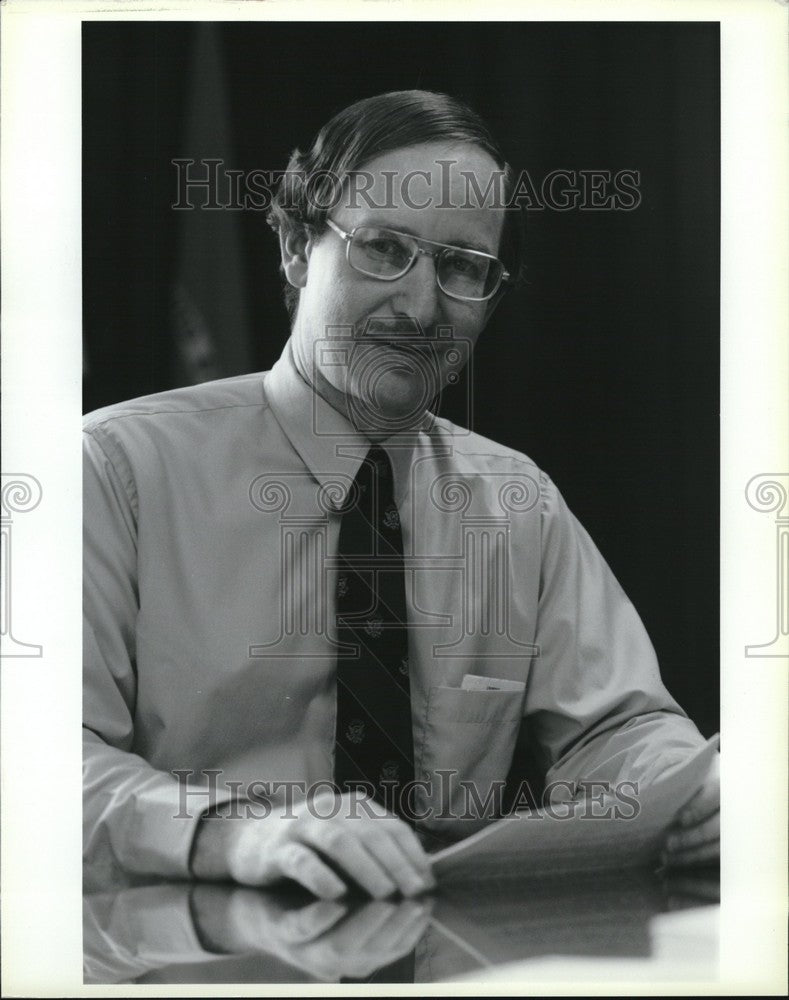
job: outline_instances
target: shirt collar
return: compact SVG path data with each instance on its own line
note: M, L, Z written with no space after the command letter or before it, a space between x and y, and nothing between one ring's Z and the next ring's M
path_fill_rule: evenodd
M265 391L274 416L312 476L324 489L336 508L342 507L363 459L371 446L370 440L353 426L346 416L333 408L301 377L294 364L290 339L281 356L266 376ZM432 428L434 417L428 413L420 429L406 434L395 434L382 443L393 462L395 478L399 480L398 470L410 465L410 454L422 434Z

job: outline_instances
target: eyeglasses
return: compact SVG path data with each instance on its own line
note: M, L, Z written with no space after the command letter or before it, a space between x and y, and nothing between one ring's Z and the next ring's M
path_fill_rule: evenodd
M509 282L511 276L498 258L483 252L430 241L391 229L371 226L360 226L347 233L330 219L326 219L328 226L345 241L347 262L358 272L385 281L393 281L402 277L410 270L419 254L433 257L436 262L436 279L438 286L446 295L458 300L479 302L486 301L493 297L503 282Z

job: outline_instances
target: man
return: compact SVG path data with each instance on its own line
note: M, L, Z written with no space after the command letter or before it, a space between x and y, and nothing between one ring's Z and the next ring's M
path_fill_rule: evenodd
M85 850L92 864L161 875L228 878L254 886L292 877L321 898L338 897L353 880L374 897L417 894L433 886L426 838L463 836L498 813L496 799L519 746L528 746L550 797L581 795L584 782L640 782L645 795L654 776L698 751L704 740L661 684L652 648L636 613L549 478L524 456L430 415L429 403L460 369L520 265L519 214L506 207L513 176L482 122L465 106L443 95L406 90L359 101L326 124L305 156L295 152L269 218L279 236L292 334L274 370L121 403L86 417L85 531ZM666 847L677 864L718 857L718 763L681 817Z

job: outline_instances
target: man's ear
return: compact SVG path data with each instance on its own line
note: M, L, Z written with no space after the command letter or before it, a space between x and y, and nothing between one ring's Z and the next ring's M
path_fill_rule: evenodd
M309 257L313 239L303 227L292 228L286 235L280 228L279 235L281 258L283 271L287 280L293 287L300 288L306 286Z

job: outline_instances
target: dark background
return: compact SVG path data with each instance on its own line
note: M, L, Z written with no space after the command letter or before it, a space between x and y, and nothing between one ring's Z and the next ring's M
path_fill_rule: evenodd
M474 430L528 454L549 473L597 544L641 614L656 647L667 686L708 736L719 721L719 32L717 23L262 23L212 24L87 22L83 26L83 219L85 410L192 381L271 367L288 336L275 239L260 212L176 213L176 157L222 157L233 169L284 169L292 148L305 145L334 112L365 95L414 87L447 91L468 101L487 120L517 172L525 169L537 184L553 169L638 169L642 202L635 211L529 211L526 288L504 299L478 346L473 366ZM172 297L176 281L191 281L205 295L205 313L179 341ZM443 401L441 413L467 424L462 391Z

